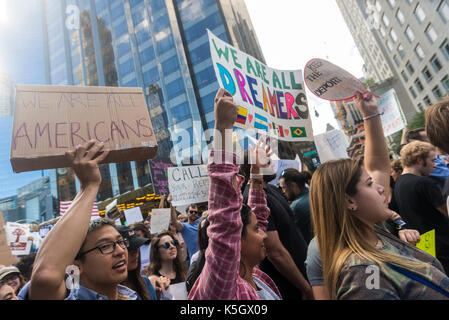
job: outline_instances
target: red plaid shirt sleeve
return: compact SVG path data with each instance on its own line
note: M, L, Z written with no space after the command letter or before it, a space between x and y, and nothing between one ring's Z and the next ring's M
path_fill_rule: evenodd
M237 158L235 154L223 151L216 152L212 151L209 158L208 171L210 179L208 218L210 222L208 229L209 243L206 253L206 263L200 276L197 280L189 295L189 299L212 300L230 300L236 298L237 285L239 274L242 222L240 216L240 212L242 205L242 198L240 187L243 179L238 174ZM214 162L215 156L225 160L223 164L218 164Z

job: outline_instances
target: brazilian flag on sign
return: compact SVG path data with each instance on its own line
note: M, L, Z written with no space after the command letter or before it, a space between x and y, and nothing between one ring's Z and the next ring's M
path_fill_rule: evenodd
M305 127L292 127L290 128L292 137L297 138L306 138L307 136L306 132Z

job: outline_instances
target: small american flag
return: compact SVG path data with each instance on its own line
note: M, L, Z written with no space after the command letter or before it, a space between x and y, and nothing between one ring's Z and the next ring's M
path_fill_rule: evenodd
M60 201L60 216L63 216L71 205L72 201ZM99 219L100 218L97 202L94 202L94 204L92 210L91 220Z

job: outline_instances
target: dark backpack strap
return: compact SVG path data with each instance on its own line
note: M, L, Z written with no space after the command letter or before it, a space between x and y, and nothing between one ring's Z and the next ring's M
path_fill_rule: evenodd
M425 285L431 288L449 298L449 292L445 290L433 283L416 274L409 271L405 269L392 264L388 264L392 269L408 277Z

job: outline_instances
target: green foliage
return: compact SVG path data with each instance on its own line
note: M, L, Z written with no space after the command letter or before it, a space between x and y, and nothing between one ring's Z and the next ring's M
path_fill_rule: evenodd
M425 127L425 112L423 111L418 113L417 113L410 122L407 127L408 127L409 130L412 130Z

